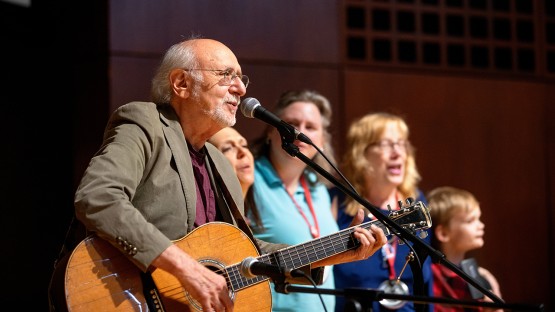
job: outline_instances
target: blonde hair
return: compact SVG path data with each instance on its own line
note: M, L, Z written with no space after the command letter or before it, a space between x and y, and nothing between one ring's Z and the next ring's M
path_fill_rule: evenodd
M352 184L359 194L364 194L368 193L367 186L365 182L365 173L370 165L368 161L364 155L368 147L378 142L381 138L388 124L394 123L399 130L403 138L408 142L409 134L408 124L399 116L383 112L378 112L365 115L352 123L347 133L346 151L342 159L342 168L345 176ZM405 166L406 170L404 179L397 189L403 197L417 198L417 185L421 178L416 166L415 157L415 149L408 143L407 156ZM360 206L356 201L349 197L347 199L345 212L350 215L354 215Z
M454 215L459 212L468 213L479 207L479 203L473 194L465 190L448 186L442 186L434 189L428 193L427 197L430 214L432 218L432 224L447 226Z
M453 216L460 212L468 213L479 208L479 203L473 194L465 190L449 186L442 186L434 189L428 193L427 198L433 227L442 226L447 227ZM432 237L432 245L435 247L439 247L439 242Z

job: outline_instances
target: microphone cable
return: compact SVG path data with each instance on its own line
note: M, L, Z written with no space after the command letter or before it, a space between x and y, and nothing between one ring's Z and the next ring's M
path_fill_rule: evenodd
M315 148L321 156L325 157L324 158L327 162L335 171L341 178L349 187L352 191L358 195L358 193L354 187L335 165L325 154L322 150L311 141L310 142L309 144Z

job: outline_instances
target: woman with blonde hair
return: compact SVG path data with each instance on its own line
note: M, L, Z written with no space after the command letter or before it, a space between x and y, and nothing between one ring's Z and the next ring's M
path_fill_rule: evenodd
M382 213L389 214L389 206L392 210L399 209L398 201L405 202L408 197L426 203L424 196L417 186L421 178L416 166L414 147L410 144L408 124L399 116L383 112L378 112L365 115L352 123L348 131L346 147L341 164L342 172L355 189L358 194L373 205L380 208ZM414 278L410 269L403 270L408 255L411 250L406 244L399 244L397 237L393 235L382 249L366 260L336 265L333 270L337 289L357 287L379 289L389 292L401 293L414 295ZM332 209L335 215L340 229L346 228L350 223L357 210L362 207L356 200L347 196L336 188L331 188L330 193L333 200ZM414 311L414 305L410 302L395 300L384 300L373 303L373 311L392 309L403 311ZM425 295L432 295L432 276L430 268L431 261L428 257L422 266ZM337 297L336 311L344 311L344 298ZM366 222L376 218L367 211ZM399 283L393 283L402 272ZM429 243L429 237L425 240Z

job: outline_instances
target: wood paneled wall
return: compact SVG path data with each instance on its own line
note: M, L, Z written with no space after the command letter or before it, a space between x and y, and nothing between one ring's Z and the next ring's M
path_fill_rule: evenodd
M543 303L555 309L552 293L555 286L554 259L554 177L555 133L553 100L555 93L553 81L473 74L432 73L347 66L341 61L341 7L334 0L288 1L166 1L162 3L143 0L110 1L110 110L131 100L147 100L151 76L163 52L173 43L192 34L218 39L229 45L236 53L243 67L252 80L247 96L258 98L264 107L271 109L278 95L286 89L311 88L319 91L329 98L334 106L333 130L337 153L341 153L346 128L353 119L372 111L389 111L405 116L411 130L411 139L417 149L417 163L423 177L421 188L426 192L439 185L452 185L472 191L481 202L486 230L486 246L473 255L499 278L505 300L515 303ZM250 139L264 126L261 122L239 116L237 127Z

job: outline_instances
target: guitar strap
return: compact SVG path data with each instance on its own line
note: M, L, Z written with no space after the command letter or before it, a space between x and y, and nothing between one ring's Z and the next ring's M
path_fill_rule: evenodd
M83 240L88 234L83 224L76 219L75 214L73 214L57 257L54 261L53 268L48 287L49 310L52 312L67 311L67 308L65 296L64 282L66 267L72 252L79 242Z
M216 190L219 194L218 198L223 198L225 204L232 213L235 220L238 226L251 240L255 246L259 254L263 254L261 249L253 235L252 231L246 222L244 218L237 207L235 202L222 178L209 154L207 154L210 164L212 171L212 173L216 180Z

